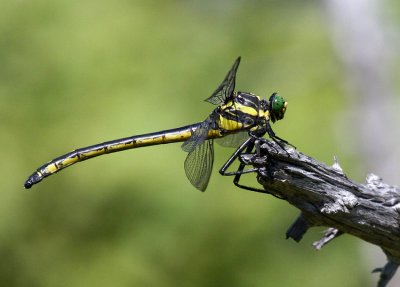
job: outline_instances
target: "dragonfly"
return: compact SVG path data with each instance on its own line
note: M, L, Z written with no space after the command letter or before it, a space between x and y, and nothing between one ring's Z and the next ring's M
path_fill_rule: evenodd
M182 149L188 153L183 166L188 179L194 187L201 191L205 191L208 185L212 171L214 159L214 149L213 144L214 140L223 146L238 148L219 171L222 175L235 176L234 182L237 186L252 190L252 188L240 185L239 181L241 175L252 170L244 170L244 163L240 164L238 170L231 172L226 171L230 165L244 152L250 152L259 143L261 138L266 134L282 147L288 142L276 136L270 125L270 121L274 122L283 119L288 103L277 93L273 93L268 100L262 99L257 95L247 92L234 91L237 71L242 58L238 57L220 85L205 101L217 106L204 121L174 129L164 130L157 132L133 136L105 142L77 149L56 158L43 165L33 172L25 182L23 186L27 189L40 182L45 178L62 170L76 163L90 159L98 156L130 149L179 142L183 142Z

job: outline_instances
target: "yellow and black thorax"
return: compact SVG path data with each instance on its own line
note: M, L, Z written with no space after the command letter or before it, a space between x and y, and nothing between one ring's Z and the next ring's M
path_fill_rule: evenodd
M260 99L260 97L248 92L238 92L224 104L218 107L216 110L217 117L215 118L218 129L220 129L221 133L230 133L245 130L265 134L265 127L270 118L269 109L269 103L265 100Z

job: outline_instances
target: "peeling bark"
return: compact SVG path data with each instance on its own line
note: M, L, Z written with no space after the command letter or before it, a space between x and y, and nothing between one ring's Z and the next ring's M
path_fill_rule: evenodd
M322 239L314 243L315 249L320 249L335 238L345 233L353 235L370 243L380 246L388 259L388 263L384 267L373 270L381 273L378 287L384 287L394 275L400 262L400 188L384 183L382 179L373 174L369 174L365 183L361 184L354 182L345 175L335 158L333 166L328 166L293 149L284 150L274 143L266 141L260 148L257 154L243 154L239 157L241 162L256 168L258 182L263 186L266 192L285 200L299 209L301 214L290 227L287 232L287 237L299 241L309 228L316 226L325 226L329 227Z

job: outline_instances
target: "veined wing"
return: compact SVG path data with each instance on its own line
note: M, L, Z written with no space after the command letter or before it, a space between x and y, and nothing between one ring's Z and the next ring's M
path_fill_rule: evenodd
M206 120L199 124L198 128L194 131L190 138L183 143L181 147L186 152L192 152L198 146L204 143L204 142L207 138L210 127L211 122L210 119L206 119Z
M235 82L236 74L238 67L240 63L240 57L238 57L234 63L232 67L221 84L220 85L209 98L208 97L205 101L209 102L215 105L218 105L225 102L227 98L229 98L232 94L234 90L235 86Z
M248 131L241 131L236 133L225 135L224 137L215 139L216 142L220 145L225 147L229 147L236 148L246 140L250 137L249 136Z
M194 186L201 191L205 191L209 182L212 170L214 157L213 140L206 140L201 144L196 146L188 155L185 161L184 166L186 175L189 180L192 184Z

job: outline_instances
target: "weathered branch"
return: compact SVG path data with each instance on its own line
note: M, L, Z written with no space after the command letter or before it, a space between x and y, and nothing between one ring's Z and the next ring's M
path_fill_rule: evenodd
M344 233L350 234L381 247L388 259L388 263L384 267L374 270L381 273L378 286L385 286L395 273L400 261L400 189L385 183L377 176L373 174L368 175L366 184L358 184L347 178L335 159L333 166L328 166L293 149L284 150L274 143L264 143L260 148L260 154L244 154L239 157L241 161L257 168L258 180L267 192L284 199L302 211L300 216L287 231L287 237L299 241L309 228L315 226L325 226L330 227L322 239L314 243L314 248L319 249L338 236Z

